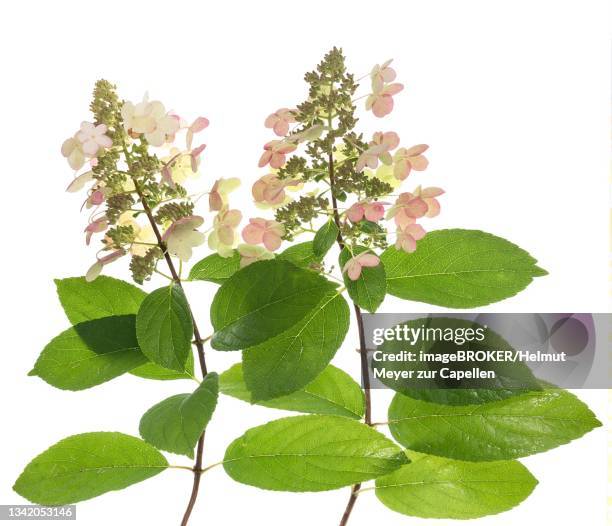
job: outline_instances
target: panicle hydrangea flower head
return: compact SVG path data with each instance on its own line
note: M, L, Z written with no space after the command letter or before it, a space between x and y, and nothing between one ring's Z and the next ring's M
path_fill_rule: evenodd
M94 117L92 122L83 122L74 136L64 142L62 152L73 169L80 170L88 160L92 169L76 175L67 188L70 193L85 189L88 193L83 207L95 209L85 229L87 245L95 234L103 234L101 253L87 275L88 279L94 279L107 264L129 254L131 258L130 267L134 279L138 284L150 278L160 258L169 257L186 261L192 256L193 248L205 243L205 234L197 230L205 220L194 214L194 202L182 185L187 179L196 176L205 145L192 146L194 136L206 129L209 123L205 117L197 117L190 125L174 113L167 111L163 103L149 100L147 95L138 103L122 102L117 95L115 87L103 80L96 83L91 109ZM177 138L182 131L185 135L184 146L179 145ZM226 188L216 188L219 194L226 194ZM167 154L152 149L168 148Z

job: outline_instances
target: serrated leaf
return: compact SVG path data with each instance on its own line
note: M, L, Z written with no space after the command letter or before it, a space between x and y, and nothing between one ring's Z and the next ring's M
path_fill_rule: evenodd
M155 380L161 380L194 379L194 358L191 352L188 356L184 372L181 372L165 368L152 362L146 363L130 371L129 373L140 378Z
M114 490L119 490L158 474L168 466L167 461L159 451L138 438L115 432L95 432L70 436L57 443L35 458L28 464L15 483L13 489L20 495L34 503L47 506L65 505L89 499Z
M535 277L546 275L546 271L535 265L537 261L524 250L505 239L477 230L450 229L430 232L419 242L416 252L409 254L391 247L384 251L381 258L385 266L387 277L387 292L403 299L456 308L469 308L490 304L513 296L528 286Z
M545 451L569 442L580 437L601 424L587 406L572 394L563 390L546 390L533 392L486 404L466 406L450 406L418 401L400 394L395 395L389 409L389 428L396 440L409 449L429 454L462 460L475 461L505 460L517 458Z
M324 257L336 241L339 233L339 229L333 220L330 219L317 231L314 237L312 246L314 254L319 257Z
M537 484L537 480L533 476L520 462L512 460L475 463L409 453L412 462L396 471L376 479L376 495L383 504L394 511L411 516L427 518L473 519L506 511L517 505L529 496Z
M188 355L191 351L191 342L193 331L193 324L189 306L181 287L176 284L156 290L149 294L142 303L136 318L136 334L143 354L151 361L163 367L184 373Z
M343 297L336 290L330 290L314 308L295 325L283 333L259 345L246 349L243 353L243 369L246 385L251 392L254 401L266 400L289 394L305 386L317 377L329 363L344 340L349 326L349 308Z
M209 281L218 284L222 284L240 269L240 256L235 250L230 257L225 258L215 253L208 256L196 263L192 268L189 274L189 280L198 280Z
M396 470L409 461L401 449L382 434L367 425L346 418L334 416L315 416L311 415L283 418L249 430L241 437L232 442L226 451L223 466L228 475L238 482L270 490L301 492L308 491L326 491L366 481Z
M87 282L84 277L77 277L54 280L60 302L70 322L74 325L86 321L107 317L121 315L136 314L142 300L146 297L146 293L137 287L124 281L106 276L99 276L95 281Z
M40 355L30 375L36 375L55 387L68 390L81 390L103 383L129 371L147 362L147 358L141 353L136 340L134 315L108 317L80 323L57 336L46 346Z
M314 254L313 249L313 245L311 241L291 245L276 257L280 259L288 261L301 268L309 268L320 263L321 259Z
M280 334L294 326L310 313L321 300L325 294L334 289L334 285L318 274L295 266L287 261L277 259L253 263L242 269L221 286L214 297L211 307L211 320L215 331L211 343L216 350L240 350L262 343Z
M170 397L150 408L141 418L139 429L140 435L149 443L160 449L178 454L186 455L192 458L194 449L201 435L211 418L217 402L219 387L217 373L209 373L193 393L178 394Z
M469 350L477 353L490 351L514 353L514 349L504 339L491 329L474 321L447 317L429 317L410 320L396 325L393 329L403 332L420 330L433 331L438 337L430 339L420 337L413 343L402 340L388 340L378 346L373 354L372 367L378 371L384 370L390 377L381 376L380 381L396 391L416 399L440 404L461 405L479 404L503 399L534 390L541 390L540 383L526 364L520 361L453 360L459 352L464 352L469 344ZM459 381L441 377L442 368L454 371L470 371L474 368L495 372L495 378L467 378ZM398 361L391 358L403 352L412 352L416 358L412 361ZM413 378L402 378L395 375L404 371L414 371ZM459 334L467 335L469 330L475 339L468 342L459 339ZM426 378L417 378L416 371L425 371L429 373ZM421 360L421 353L427 353L428 360ZM454 336L446 340L442 336L447 333ZM437 356L438 360L432 360L430 356ZM475 337L481 335L480 340Z
M242 364L238 363L220 375L219 382L219 389L221 393L251 403L255 403L270 408L307 413L335 415L358 419L362 418L364 414L364 395L360 386L345 372L329 364L312 382L292 394L272 399L253 402L251 393L248 389L243 377Z
M363 267L360 275L357 280L351 280L346 273L343 273L344 282L350 297L358 306L370 312L375 312L383 301L386 294L387 285L385 268L382 260L376 267ZM339 258L340 268L344 268L344 266L353 256L346 247L340 254ZM365 247L354 247L353 250L355 255L359 254L367 250Z

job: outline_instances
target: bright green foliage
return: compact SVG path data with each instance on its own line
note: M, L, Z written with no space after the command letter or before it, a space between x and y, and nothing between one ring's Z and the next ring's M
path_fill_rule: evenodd
M364 414L364 394L359 385L348 374L329 364L318 377L304 387L291 394L273 399L254 402L265 407L307 413L335 415L358 419L362 418ZM244 381L242 367L242 363L237 363L219 376L219 390L224 394L247 402L252 403L252 396Z
M489 304L513 296L525 288L536 277L547 275L546 271L536 265L536 260L521 248L502 238L477 230L450 229L430 232L419 242L417 251L410 254L389 247L381 256L387 275L387 292L403 299L456 308L470 308Z
M191 393L174 395L151 407L141 418L139 429L140 435L149 443L160 449L174 453L186 455L193 459L193 453L198 440L211 418L217 403L219 386L217 373L209 373L195 391Z
M190 353L187 358L184 372L181 372L165 368L152 362L146 363L130 371L130 374L146 379L157 380L165 380L192 379L194 376L194 360L193 353Z
M113 490L118 490L151 477L163 471L168 465L167 461L161 453L140 439L135 437L115 432L94 432L70 436L60 441L32 460L26 467L15 483L13 489L19 494L33 503L49 506L65 505L89 499Z
M74 327L63 332L52 340L43 350L30 374L38 376L56 388L71 390L82 390L103 383L146 363L147 359L139 349L135 334L135 315L124 315L122 316L113 316L80 323Z
M351 280L346 273L342 273L349 296L359 306L370 312L375 312L378 308L384 299L387 289L385 268L382 262L374 267L363 267L360 275L357 280ZM340 268L344 268L344 265L354 256L346 247L342 251L339 257ZM354 247L354 255L359 254L367 250L365 247Z
M236 481L265 489L297 492L330 490L369 480L396 470L409 461L401 449L379 432L364 424L343 417L310 415L283 418L249 430L242 436L231 443L226 452L223 464L226 472Z
M55 282L59 299L70 322L74 325L82 322L111 316L135 314L146 295L141 289L124 281L106 276L99 276L95 281L87 282L84 277L77 277L61 279L56 279Z
M155 290L142 302L136 320L136 332L142 352L153 362L166 368L181 372L185 371L188 356L191 351L191 343L193 332L193 324L190 309L181 287L177 285L173 285Z
M388 340L377 347L381 360L373 363L380 370L383 366L386 371L415 371L412 379L394 378L381 378L384 384L401 393L416 399L437 403L453 405L466 405L484 403L510 397L528 391L541 389L540 384L526 364L520 361L478 361L463 360L453 362L452 369L470 371L474 366L495 372L495 379L466 379L457 381L441 378L439 374L441 368L449 368L441 357L454 358L457 352L465 351L467 344L472 352L485 352L493 349L500 352L513 352L514 350L504 339L492 330L473 321L446 317L429 317L410 320L397 325L401 330L425 327L429 330L450 331L457 335L460 331L464 334L483 334L483 339L466 342L438 339L427 341L420 339L412 345L400 340ZM386 357L403 351L412 351L418 358L411 362L386 361ZM436 378L417 379L416 371L435 371ZM420 352L440 356L440 361L420 361Z
M580 437L601 424L585 404L569 392L559 389L531 392L503 400L480 405L460 406L442 405L419 401L397 393L389 408L389 425L394 438L408 449L430 454L463 460L476 461L504 460L517 458L548 450Z
M339 233L339 229L334 221L330 218L316 233L313 240L313 252L316 256L323 257L335 243Z
M286 260L301 268L310 268L320 266L321 259L313 253L313 241L308 241L306 242L300 243L290 246L277 256L278 259Z
M240 256L235 250L230 257L225 258L215 253L204 258L195 264L191 269L189 275L189 280L198 280L209 281L218 284L222 284L236 272L240 269Z
M310 313L321 300L325 294L334 289L333 285L320 275L297 267L286 261L278 259L254 263L240 270L221 286L214 298L211 307L211 319L215 332L211 345L218 350L240 350L262 343L280 334L294 326Z
M417 454L409 453L412 462L398 470L376 480L376 495L382 503L394 511L407 515L426 518L471 519L503 512L517 505L529 496L538 482L520 462L513 460L475 463Z
M244 377L248 388L251 392L254 401L266 400L289 394L307 385L322 372L332 359L345 338L349 325L349 308L344 298L337 292L332 289L326 293L319 303L295 325L281 334L259 345L246 349L243 353L243 363Z

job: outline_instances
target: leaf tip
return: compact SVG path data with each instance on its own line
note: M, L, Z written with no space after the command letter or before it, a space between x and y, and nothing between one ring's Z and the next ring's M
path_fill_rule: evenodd
M533 270L533 276L536 277L541 277L545 276L549 274L548 271L536 265L534 265Z

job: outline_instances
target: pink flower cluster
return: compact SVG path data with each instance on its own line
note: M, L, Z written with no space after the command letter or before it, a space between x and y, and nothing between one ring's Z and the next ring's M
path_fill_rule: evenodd
M400 83L393 83L396 77L396 73L394 69L390 67L391 59L380 65L375 65L370 74L372 89L372 93L367 97L365 106L367 110L371 110L375 116L381 118L389 114L393 110L394 104L393 96L402 91L404 86Z

